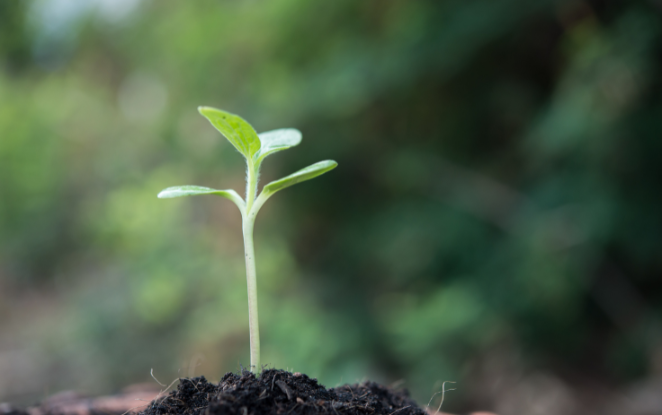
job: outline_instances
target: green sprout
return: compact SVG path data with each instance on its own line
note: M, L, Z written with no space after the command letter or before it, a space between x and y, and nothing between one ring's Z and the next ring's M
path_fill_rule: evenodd
M210 107L198 107L199 111L217 130L221 132L244 157L247 164L247 184L245 201L233 189L219 190L198 186L179 186L166 188L158 194L158 198L171 198L187 196L212 194L227 198L236 204L242 215L249 311L250 351L251 371L258 374L260 370L260 349L255 259L253 239L253 232L256 215L264 203L276 192L293 185L316 177L335 168L337 163L331 160L321 161L280 179L266 184L258 197L257 188L260 167L264 159L270 155L297 145L301 142L301 132L295 129L280 129L262 133L258 135L251 125L239 116Z

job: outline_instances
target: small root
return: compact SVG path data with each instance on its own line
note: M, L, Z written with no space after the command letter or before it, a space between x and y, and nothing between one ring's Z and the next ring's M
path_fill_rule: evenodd
M426 412L428 411L429 407L429 406L436 395L440 394L442 395L440 403L434 415L438 415L443 404L445 397L445 393L446 391L457 390L454 388L446 390L445 388L445 384L448 383L457 383L453 381L444 381L442 384L442 391L433 394L430 400L426 406Z
M408 408L412 406L410 405L405 407L404 407L397 410L389 414L390 415L396 414L395 413Z
M165 387L166 385L162 383L154 376L153 371L153 367L150 371L150 374L151 376L160 386Z

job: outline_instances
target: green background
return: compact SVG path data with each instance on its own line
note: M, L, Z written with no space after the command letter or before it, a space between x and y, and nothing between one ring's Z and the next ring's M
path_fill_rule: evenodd
M244 191L244 159L196 111L203 104L240 114L260 132L289 126L303 131L303 144L266 160L260 181L264 184L324 158L337 160L337 170L278 194L260 211L255 233L263 363L304 372L330 386L368 378L388 383L401 380L423 405L445 380L457 381L458 391L447 395L446 410L492 409L505 413L539 413L521 406L553 396L550 412L573 414L591 397L606 403L616 391L662 374L662 156L661 9L655 1L405 0L143 1L6 1L0 2L0 399L25 404L66 388L106 395L134 382L149 382L151 368L162 383L194 372L214 380L249 363L246 292L239 212L231 202L213 196L161 201L155 196L164 187L188 184Z

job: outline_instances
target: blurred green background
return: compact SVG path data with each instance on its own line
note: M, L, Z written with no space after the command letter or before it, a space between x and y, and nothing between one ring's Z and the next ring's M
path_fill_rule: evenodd
M197 105L215 106L241 115L260 131L292 126L304 132L301 146L269 158L262 172L262 184L324 158L338 160L338 170L278 194L262 209L255 228L263 363L310 374L329 386L368 378L388 383L399 381L424 405L445 379L459 382L443 406L448 412L490 408L503 414L605 414L631 406L622 414L661 413L645 408L646 396L662 396L662 139L662 5L659 1L401 0L334 1L8 0L0 2L0 400L29 403L65 388L105 395L134 382L152 382L149 369L165 384L179 376L203 374L214 380L249 363L246 291L239 212L228 200L211 197L158 201L156 193L171 185L191 184L244 191L243 157L196 112Z

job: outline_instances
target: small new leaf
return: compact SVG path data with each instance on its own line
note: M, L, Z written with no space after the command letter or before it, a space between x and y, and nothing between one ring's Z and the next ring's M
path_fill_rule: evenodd
M314 164L298 171L290 175L275 181L271 182L264 186L264 192L271 194L283 189L304 181L312 179L333 169L337 166L337 162L330 160L326 160Z
M198 108L201 115L207 118L213 126L225 136L234 146L238 151L248 159L252 157L260 150L261 146L260 140L256 132L250 124L240 117L234 114L210 107L201 107Z
M166 188L159 193L157 197L162 199L200 195L218 195L226 198L234 202L240 209L243 213L244 205L244 201L233 189L223 190L219 190L206 187L189 185L179 186Z
M273 153L287 149L297 145L301 142L302 135L299 130L290 128L284 128L258 134L261 142L261 149L255 154L256 161L261 162L264 158Z

